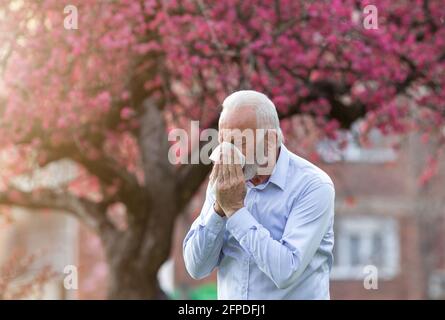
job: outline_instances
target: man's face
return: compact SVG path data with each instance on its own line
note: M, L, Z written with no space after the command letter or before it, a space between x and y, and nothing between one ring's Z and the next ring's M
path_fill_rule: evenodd
M252 179L257 173L257 165L255 161L255 146L256 142L255 131L257 126L255 110L251 107L245 107L241 109L242 112L230 110L225 112L219 123L219 141L220 143L224 141L234 144L242 153L246 158L246 162L243 170L246 181Z
M253 159L248 159L246 162L252 164L255 157L255 148L256 142L255 131L257 127L255 110L251 107L245 107L237 111L231 110L226 112L219 123L219 143L225 141L233 144L242 152L245 157L249 156Z
M275 165L276 155L272 156L273 160L266 157L271 154L270 149L277 148L275 143L268 143L268 139L265 137L266 133L264 130L257 130L257 126L256 113L253 107L246 106L237 110L230 110L225 112L219 123L219 143L225 141L234 144L243 154L246 158L246 164L244 168L244 173L247 180L252 179L256 174L269 175L271 170L262 170L264 166L270 166L271 169ZM272 137L277 138L276 135Z

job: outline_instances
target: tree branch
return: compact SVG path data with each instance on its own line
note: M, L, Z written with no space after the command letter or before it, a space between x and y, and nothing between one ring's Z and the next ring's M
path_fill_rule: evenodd
M81 198L65 192L61 192L51 189L40 189L30 192L25 192L13 187L9 187L7 192L0 192L0 205L15 206L38 210L43 209L52 209L62 211L73 215L95 231L105 227L112 227L112 224L108 221L103 209L99 203L96 203L84 198Z

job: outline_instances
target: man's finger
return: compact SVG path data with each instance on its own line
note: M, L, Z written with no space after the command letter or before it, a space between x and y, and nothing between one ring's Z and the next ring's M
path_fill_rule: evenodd
M217 168L217 173L216 178L217 176L217 182L218 184L222 184L224 182L223 169L223 164L219 163L216 164Z
M210 177L209 179L211 183L215 182L217 177L218 177L218 166L217 168L218 164L216 162L213 166L212 172L210 173Z
M229 167L229 173L231 181L233 184L237 183L237 167L240 165L236 164L231 164Z
M236 178L235 163L237 163L236 160L236 154L233 148L230 151L230 160L229 165L230 163L229 170L229 174L231 182L234 182Z
M215 183L218 179L220 168L220 164L216 162L214 165L213 171L212 172L213 176L213 180Z
M224 152L223 155L223 166L222 164L223 176L224 182L226 183L230 182L230 152Z
M230 164L226 163L225 162L222 166L223 176L224 182L226 183L230 182Z
M211 175L210 173L209 180L211 182L213 182L215 178L216 164L214 164L212 168Z
M239 182L240 180L244 181L244 174L242 168L240 164L236 164L238 165L235 165L235 172L236 178Z

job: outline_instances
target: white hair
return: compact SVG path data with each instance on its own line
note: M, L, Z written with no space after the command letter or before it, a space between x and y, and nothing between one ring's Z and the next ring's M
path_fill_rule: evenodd
M251 107L255 109L257 120L257 129L272 129L276 130L278 147L283 141L283 135L281 130L278 116L275 105L273 103L267 96L262 93L252 90L241 90L233 93L226 97L222 105L223 110L221 115L221 119L225 111L227 111L244 107Z

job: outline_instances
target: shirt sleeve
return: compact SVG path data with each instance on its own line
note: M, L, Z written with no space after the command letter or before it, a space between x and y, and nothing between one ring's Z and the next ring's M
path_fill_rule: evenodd
M189 274L195 279L200 279L209 275L218 264L221 251L224 239L224 234L227 218L221 216L216 213L213 207L215 200L207 187L206 199L200 214L193 223L183 242L183 254L186 268Z
M281 289L287 288L296 281L306 268L315 254L334 214L334 205L335 191L333 185L329 183L319 183L308 191L294 204L288 218L282 238L278 240L273 239L268 230L261 225L250 213L245 207L237 211L228 219L226 228L236 238L240 244L253 258L260 269Z

